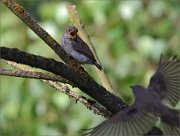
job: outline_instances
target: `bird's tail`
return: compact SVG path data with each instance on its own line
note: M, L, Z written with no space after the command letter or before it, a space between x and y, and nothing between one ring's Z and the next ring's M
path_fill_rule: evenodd
M94 65L100 70L102 70L102 66L96 62L94 62Z
M161 118L161 123L163 131L165 136L179 136L180 134L180 110L178 110L170 109L169 107L168 111L162 113Z

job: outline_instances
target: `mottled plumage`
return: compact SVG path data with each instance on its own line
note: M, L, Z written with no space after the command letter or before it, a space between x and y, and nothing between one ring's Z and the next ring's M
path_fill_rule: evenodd
M153 76L151 77L150 82L148 88L145 88L139 85L131 86L135 97L135 101L133 105L116 114L109 119L94 128L90 129L86 134L92 136L134 136L146 134L155 124L159 116L161 121L164 135L175 136L180 135L179 120L180 122L180 110L171 109L162 102L164 100L173 106L179 102L180 98L180 60L175 57L169 60L164 61L161 55L160 63L157 70Z
M82 64L94 64L97 68L101 70L102 68L102 66L98 64L93 54L86 43L77 35L78 29L74 26L69 26L63 36L62 41L62 46L65 51L70 55L78 62Z

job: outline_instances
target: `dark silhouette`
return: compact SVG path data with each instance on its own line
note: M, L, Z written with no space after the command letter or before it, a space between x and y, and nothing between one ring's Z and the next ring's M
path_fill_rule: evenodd
M96 136L132 136L143 135L147 133L155 124L159 116L164 134L173 136L180 135L179 120L180 122L180 110L177 110L170 108L164 104L165 101L172 106L175 106L180 99L180 60L175 57L169 60L164 61L161 55L159 66L155 74L151 77L150 82L148 88L145 88L139 85L131 86L132 90L135 97L135 101L133 105L116 114L106 121L102 123L94 128L90 129L85 135Z

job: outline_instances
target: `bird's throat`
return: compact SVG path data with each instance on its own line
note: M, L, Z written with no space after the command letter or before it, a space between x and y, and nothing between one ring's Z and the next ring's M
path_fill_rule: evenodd
M70 37L73 41L77 36L75 33L74 35L70 35Z

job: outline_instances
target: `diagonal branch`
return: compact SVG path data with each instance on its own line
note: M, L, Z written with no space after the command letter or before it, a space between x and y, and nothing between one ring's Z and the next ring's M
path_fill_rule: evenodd
M27 65L45 70L46 70L55 74L61 76L74 83L79 88L87 94L94 98L96 100L108 110L112 112L113 113L115 113L121 110L127 106L120 98L114 95L107 91L95 81L91 79L90 81L87 77L76 76L76 75L71 69L61 62L58 62L52 59L47 59L47 58L35 55L20 51L20 50L13 48L15 49L11 49L4 47L0 47L1 55L0 57L3 59L8 60Z

